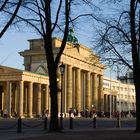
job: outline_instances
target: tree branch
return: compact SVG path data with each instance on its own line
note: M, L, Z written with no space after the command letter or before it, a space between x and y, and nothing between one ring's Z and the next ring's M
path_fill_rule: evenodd
M16 16L19 9L22 3L22 0L19 0L18 4L17 2L17 6L13 14L12 15L12 16L9 21L0 33L0 39L2 37L5 32L11 24Z

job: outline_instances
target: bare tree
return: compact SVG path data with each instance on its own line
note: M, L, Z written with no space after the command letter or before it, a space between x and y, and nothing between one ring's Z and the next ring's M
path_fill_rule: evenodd
M123 11L120 15L118 19L119 20L115 19L107 20L105 30L105 32L101 31L100 34L99 46L102 48L98 48L100 53L103 56L104 60L108 60L106 61L112 60L113 63L117 63L120 62L127 66L127 67L133 71L133 78L135 87L136 95L136 131L140 133L140 9L140 1L138 0L130 0L129 9L128 11Z
M8 18L6 16L6 12L5 14L4 10L8 10L7 9L14 12L13 13L10 17L9 17L7 22L1 27L0 35L0 39L1 38L8 28L12 23L16 16L16 15L18 12L23 0L18 0L13 2L10 0L5 0L3 1L4 0L0 1L0 15L2 16L3 14L4 18ZM2 22L1 20L0 22Z
M19 24L23 23L31 27L39 33L43 39L44 43L44 47L46 56L47 66L48 70L50 87L51 107L50 127L50 131L55 131L59 129L58 120L58 113L57 92L57 70L59 62L67 41L67 38L69 30L69 26L74 26L74 22L80 18L84 16L88 16L88 14L76 15L76 13L74 18L73 18L69 15L73 15L72 5L77 6L77 7L82 5L79 4L85 4L89 6L91 6L91 1L85 0L81 0L76 3L74 0L58 0L54 1L50 0L31 0L33 1L28 0L24 0L24 4L18 15L16 15L16 21L12 24ZM58 30L61 31L60 34L62 38L62 40L60 48L58 54L54 57L53 50L52 37ZM4 11L10 15L14 14L12 13L7 10ZM79 5L76 4L78 3Z

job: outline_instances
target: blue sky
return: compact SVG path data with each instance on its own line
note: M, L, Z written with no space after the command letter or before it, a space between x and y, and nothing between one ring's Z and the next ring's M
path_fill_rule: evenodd
M20 69L24 69L23 63L23 59L19 54L18 52L22 51L26 49L28 49L29 45L27 40L29 39L40 38L36 33L22 29L22 31L20 32L13 28L12 28L8 30L0 40L0 65L3 65ZM93 47L92 37L93 39L95 35L93 31L91 30L94 28L90 23L89 25L87 21L83 21L83 23L80 28L75 30L75 34L79 41L79 43L80 43L89 47ZM113 14L112 11L106 10L104 9L110 9L107 7L110 7L110 4L103 6L102 4L102 8L105 10L104 13L107 17L108 16ZM96 27L96 22L95 25Z
M29 44L28 41L29 39L40 38L36 33L28 32L19 32L15 30L11 29L9 29L0 40L0 65L3 65L20 69L24 69L23 62L23 56L22 58L19 54L20 51L24 51L24 50L29 48ZM86 39L83 39L85 35L86 34L76 34L76 36L80 36L79 37L78 37L80 43L84 44L85 45L90 43L85 41L88 39L88 35ZM80 39L79 38L80 37Z
M32 33L26 32L22 33L24 32L18 32L14 30L8 30L8 32L6 32L2 38L1 40L0 38L0 65L3 65L12 67L20 69L24 69L23 62L23 57L20 56L18 52L22 51L26 49L28 49L28 45L29 45L27 40L29 39L36 38L37 38L37 35Z

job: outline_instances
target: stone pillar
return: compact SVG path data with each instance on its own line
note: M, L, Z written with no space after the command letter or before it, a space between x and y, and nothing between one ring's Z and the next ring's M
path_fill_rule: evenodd
M23 104L24 90L24 82L23 81L19 81L19 110L18 108L19 112L18 110L19 117L21 117L22 119L23 115Z
M108 95L104 94L104 112L107 112L107 96Z
M45 88L45 109L48 110L49 110L48 104L49 102L48 98L49 100L49 96L48 93L49 95L48 89L48 85L46 83Z
M107 96L108 102L108 112L110 112L110 95Z
M114 110L117 111L117 99L115 94L114 99Z
M97 85L97 74L94 73L93 76L93 104L94 104L97 111L98 111L98 95L97 88L98 90Z
M90 112L91 106L91 91L90 86L91 88L91 83L90 72L87 72L86 75L86 110L87 108Z
M99 111L104 111L104 100L103 87L103 76L101 75L99 75Z
M12 83L11 85L10 81L7 81L6 87L7 93L7 109L8 117L11 117L11 89Z
M68 65L67 68L67 113L71 107L72 109L72 66Z
M4 89L2 92L2 104L1 102L2 106L2 111L4 108Z
M76 105L78 112L79 114L81 110L81 71L78 67L76 70Z
M7 94L6 90L7 90L6 86L8 85L4 84L4 104L3 111L7 110Z
M15 85L15 91L14 89L15 95L15 105L14 103L15 108L14 109L17 114L17 110L18 104L17 105L18 102L18 92L17 88L18 90L17 86L17 82Z
M33 104L33 83L31 82L29 82L28 89L28 115L31 119L32 118Z
M27 107L28 105L27 106L28 100L27 102L28 98L28 95L27 97L28 93L28 88L26 86L25 88L24 91L25 89L24 96L24 113L27 113Z
M37 116L40 116L41 112L41 84L38 84L37 93Z
M112 112L114 112L114 95L112 95Z
M108 112L108 107L109 103L108 96L106 93L106 112ZM104 104L105 104L105 103L104 102Z

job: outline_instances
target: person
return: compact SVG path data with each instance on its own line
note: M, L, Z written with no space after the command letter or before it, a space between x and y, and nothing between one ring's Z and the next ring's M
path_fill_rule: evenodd
M85 112L85 117L87 118L89 115L88 109L86 109Z
M69 113L69 117L71 118L75 118L74 114L72 110L72 108L70 108Z
M71 117L72 111L71 107L69 110L69 117Z
M94 105L92 113L92 117L95 118L97 117L96 110L95 106Z
M16 118L17 116L17 112L15 110L14 115Z
M48 117L48 110L46 110L44 115L46 116L44 117Z
M96 116L97 118L96 110L95 106L92 106L92 112L93 124L93 128L96 128Z
M8 114L8 112L5 108L3 115L4 118L7 118Z

